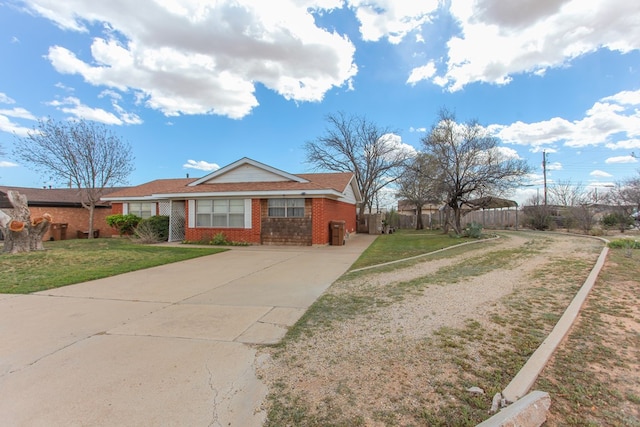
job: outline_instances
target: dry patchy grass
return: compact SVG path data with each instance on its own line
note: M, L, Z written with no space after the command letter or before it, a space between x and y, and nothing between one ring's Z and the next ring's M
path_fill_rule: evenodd
M271 386L272 393L267 403L268 426L395 426L399 425L450 426L472 426L487 418L493 394L503 389L552 328L588 274L602 246L595 240L540 233L518 233L493 243L456 251L455 256L424 261L383 271L348 275L334 284L300 321L280 346L266 349L273 358L261 371L262 378ZM480 386L486 393L481 395L468 392L470 386Z

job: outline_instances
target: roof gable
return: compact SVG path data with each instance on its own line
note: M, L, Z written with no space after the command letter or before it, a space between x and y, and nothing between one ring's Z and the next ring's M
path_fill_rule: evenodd
M294 182L303 183L308 181L302 177L291 174L245 157L189 184L189 186L197 186L203 184L217 184L238 183L261 182Z

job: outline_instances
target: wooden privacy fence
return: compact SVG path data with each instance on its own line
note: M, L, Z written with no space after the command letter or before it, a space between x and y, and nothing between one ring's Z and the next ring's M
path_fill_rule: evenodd
M513 208L504 208L500 209L490 209L473 211L469 213L462 218L462 226L473 222L481 224L483 228L492 229L508 229L510 228L517 229L521 227L521 220L522 212L518 212L518 210Z
M514 208L501 208L499 209L487 209L468 212L461 220L461 224L463 227L473 222L481 224L485 229L520 229L522 225L522 213ZM422 218L425 229L434 229L441 228L444 220L444 212L436 212L438 213L423 214ZM398 228L407 229L415 229L417 220L416 215L398 215Z

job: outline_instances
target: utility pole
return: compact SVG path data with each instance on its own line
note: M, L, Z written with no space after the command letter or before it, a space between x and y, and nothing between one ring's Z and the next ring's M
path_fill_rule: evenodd
M543 168L544 186L544 204L546 207L547 203L547 182L546 163L546 151L543 151L543 159L542 164Z

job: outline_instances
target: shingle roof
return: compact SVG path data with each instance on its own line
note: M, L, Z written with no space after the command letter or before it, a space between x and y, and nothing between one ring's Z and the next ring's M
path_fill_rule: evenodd
M109 194L107 198L111 199L137 197L149 197L155 194L168 194L187 191L187 185L197 180L197 178L179 178L177 179L160 179L136 186L125 188Z
M310 182L281 181L271 182L250 182L228 183L205 183L193 186L187 185L198 180L197 178L164 179L155 180L138 186L127 188L107 195L107 200L113 200L129 198L169 195L202 193L269 192L283 191L287 192L294 191L304 192L309 191L334 191L343 194L353 177L353 173L319 173L317 174L300 174L296 175Z
M16 191L26 196L30 206L81 206L80 190L76 188L34 188L24 187L0 186L0 207L11 207L6 195L11 190ZM104 196L115 191L121 191L123 187L109 188L104 190ZM103 202L98 205L108 205L108 203Z

